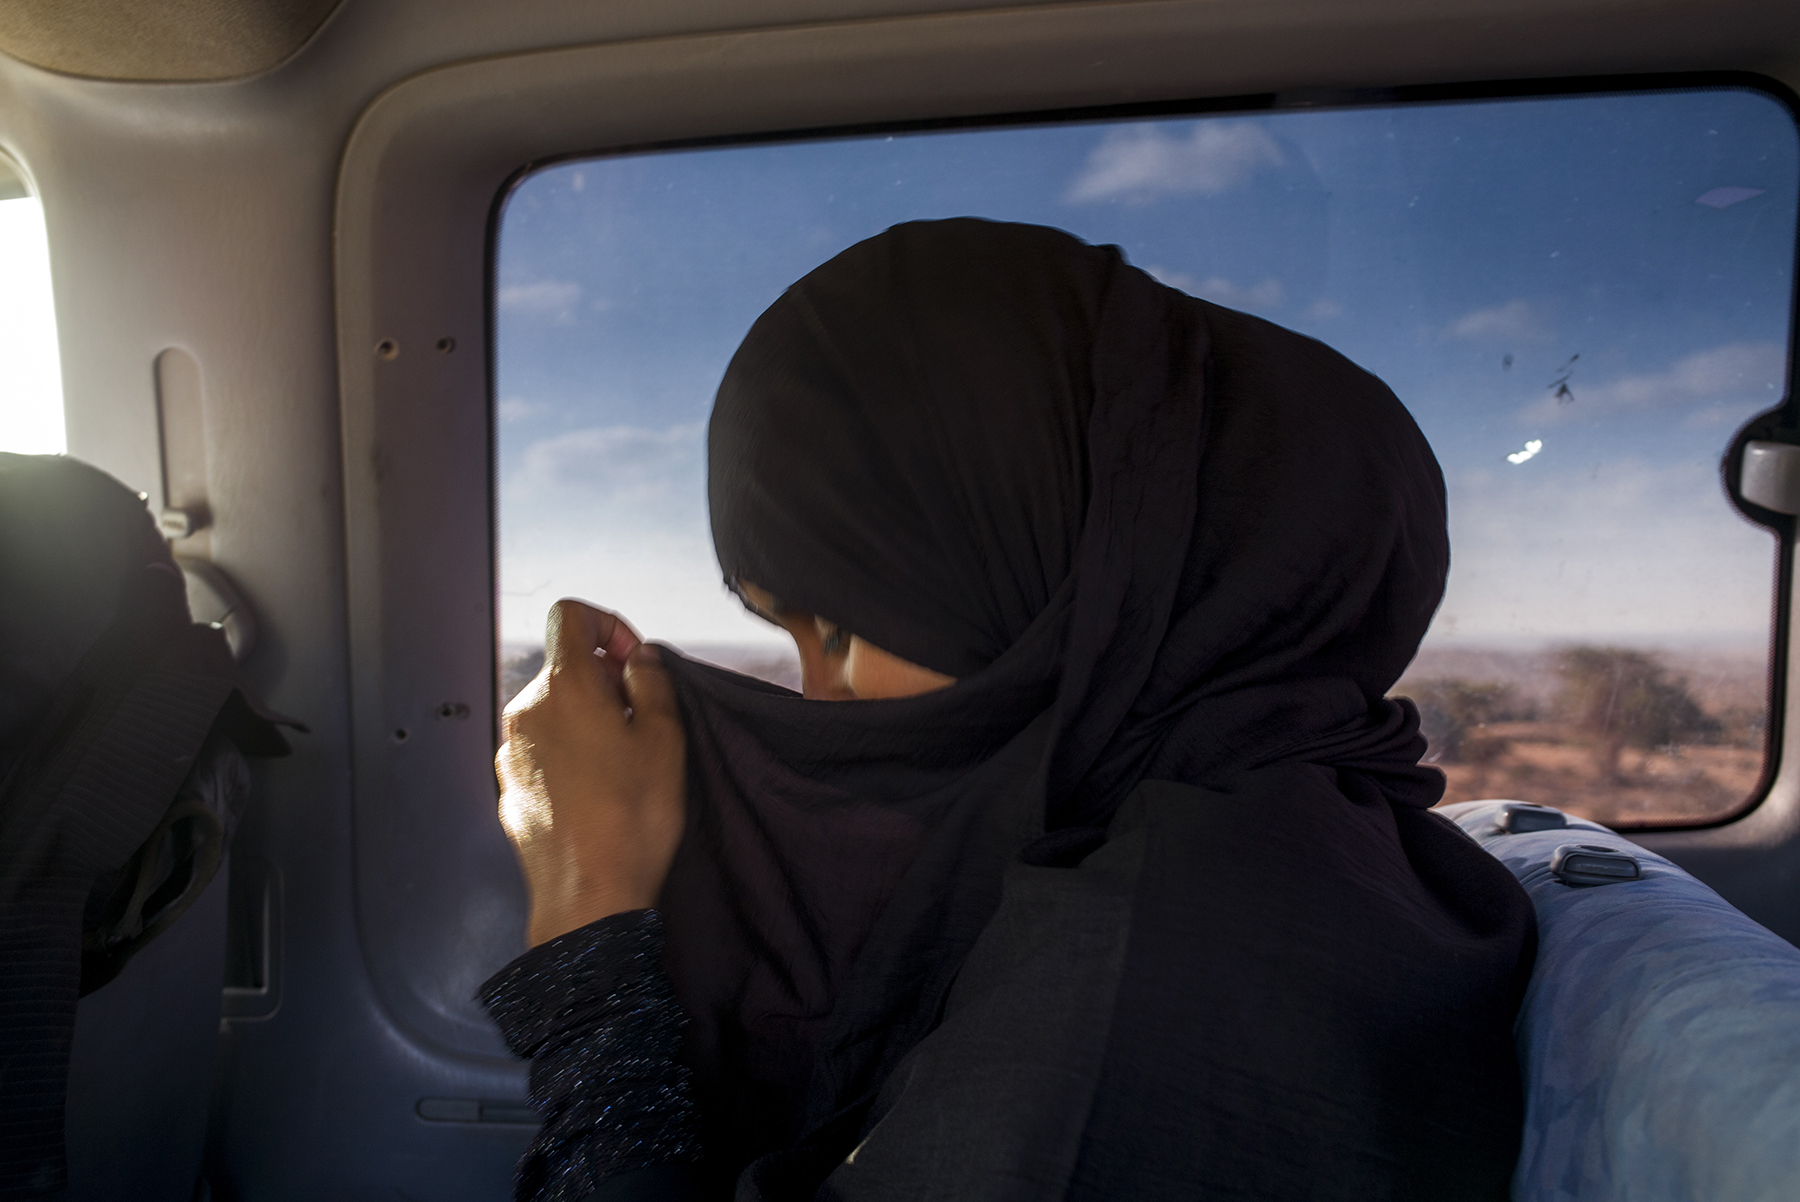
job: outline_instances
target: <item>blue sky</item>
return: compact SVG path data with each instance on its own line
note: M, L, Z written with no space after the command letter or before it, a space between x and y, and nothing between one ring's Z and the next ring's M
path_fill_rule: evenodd
M622 611L649 635L693 643L773 637L722 590L706 530L702 433L714 390L738 339L786 285L846 246L905 219L966 215L1039 222L1122 247L1130 260L1173 285L1321 338L1388 381L1430 437L1449 480L1454 563L1451 588L1430 640L1443 644L1522 646L1573 638L1754 644L1767 633L1772 540L1733 515L1717 487L1717 458L1737 425L1780 399L1785 369L1800 155L1792 120L1775 102L1746 91L1710 91L900 135L612 157L564 163L530 176L506 204L497 261L497 396L502 638L530 642L555 597L575 594Z

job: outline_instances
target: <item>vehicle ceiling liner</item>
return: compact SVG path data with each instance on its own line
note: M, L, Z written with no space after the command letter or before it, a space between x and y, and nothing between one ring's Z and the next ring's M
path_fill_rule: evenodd
M0 51L27 63L66 74L118 81L193 82L245 77L271 70L299 50L339 5L342 0L9 0L0 6Z

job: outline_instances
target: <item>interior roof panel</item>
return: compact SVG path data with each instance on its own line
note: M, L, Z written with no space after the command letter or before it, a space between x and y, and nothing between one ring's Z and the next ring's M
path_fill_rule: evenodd
M684 34L980 10L1002 13L1052 5L998 5L982 0L677 0L650 5L573 0L496 5L467 0L14 0L0 8L0 57L98 81L202 82L258 76L299 59L335 78L334 90L350 90L373 74L393 80L433 65L482 55ZM1480 61L1500 52L1527 75L1558 71L1571 58L1614 60L1622 70L1684 69L1703 66L1771 68L1800 51L1800 6L1775 0L1377 0L1348 5L1336 0L1117 0L1103 4L1068 2L1063 7L1091 9L1165 9L1193 34L1241 35L1255 31L1310 42L1330 35L1359 34L1334 46L1340 70L1352 75L1372 50L1385 59L1398 51L1414 61L1415 82L1468 78ZM1265 65L1279 68L1286 56L1273 46Z
M0 52L37 66L63 73L105 79L147 81L202 81L254 75L269 70L294 54L321 26L341 0L13 0L0 7Z

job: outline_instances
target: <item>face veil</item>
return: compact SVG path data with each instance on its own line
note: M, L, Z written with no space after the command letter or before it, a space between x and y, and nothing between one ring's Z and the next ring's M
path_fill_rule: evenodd
M948 986L998 903L1009 863L1052 863L1096 842L1129 794L1146 780L1238 789L1247 775L1301 765L1322 771L1330 802L1419 815L1442 795L1409 703L1386 699L1441 599L1448 562L1443 481L1425 438L1385 385L1318 342L1164 287L1107 248L1049 229L962 219L901 225L844 252L790 288L755 324L725 374L709 432L709 504L722 571L959 682L938 693L892 701L817 702L670 655L690 737L690 825L663 898L671 976L694 1024L690 1056L712 1117L711 1147L735 1166L801 1139L828 1165L887 1073L931 1029ZM1524 936L1511 927L1494 954L1511 971Z

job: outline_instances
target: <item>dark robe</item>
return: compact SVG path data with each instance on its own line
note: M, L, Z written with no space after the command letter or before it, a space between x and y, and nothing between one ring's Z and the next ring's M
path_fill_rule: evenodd
M65 1185L65 1107L78 999L110 983L134 954L180 918L216 873L250 783L242 754L272 756L289 752L274 715L252 701L221 630L192 621L182 573L139 494L90 465L67 457L0 454L0 1199L43 1197Z
M1384 696L1414 654L1441 596L1448 558L1442 479L1428 444L1383 383L1319 342L1164 287L1105 248L1044 228L959 220L902 225L848 250L795 284L755 325L727 371L709 429L710 505L722 569L906 659L959 678L950 689L902 700L820 703L670 654L689 736L690 824L662 898L669 974L691 1024L687 1045L712 1171L746 1197L1503 1199L1523 1112L1510 1027L1533 958L1533 911L1509 872L1428 809L1443 793L1409 703Z

